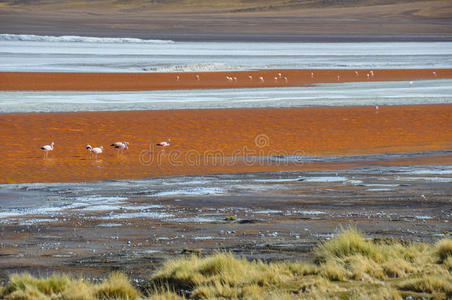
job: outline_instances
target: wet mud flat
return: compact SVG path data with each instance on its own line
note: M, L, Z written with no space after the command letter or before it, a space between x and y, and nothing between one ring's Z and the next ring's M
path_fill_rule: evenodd
M432 242L452 235L452 167L444 165L411 167L372 167L347 170L289 172L196 176L184 176L127 181L106 181L90 183L40 183L0 185L0 281L6 281L8 274L26 271L36 275L45 275L55 272L69 272L95 279L103 277L114 269L128 274L138 286L145 286L146 279L165 260L193 253L209 254L218 251L230 251L250 259L277 260L312 260L312 248L320 242L333 236L341 226L353 225L372 238L394 238L403 240Z

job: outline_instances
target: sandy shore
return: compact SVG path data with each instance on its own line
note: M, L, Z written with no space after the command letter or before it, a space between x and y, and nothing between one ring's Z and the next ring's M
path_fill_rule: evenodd
M242 158L268 155L279 157L290 155L309 156L436 151L452 149L452 105L421 105L417 106L382 106L377 111L375 107L337 107L270 109L183 110L110 112L5 114L0 114L0 133L2 165L0 176L0 183L90 181L109 179L127 179L189 174L204 174L291 170L340 169L369 164L452 164L452 156L446 155L436 157L398 158L391 162L351 162L317 163L300 161L289 164L277 162L259 161ZM121 156L108 146L114 141L130 141L130 149ZM85 148L86 144L106 147L98 160L91 159ZM40 147L55 140L55 149L45 161ZM159 142L171 137L171 146L164 150L154 145Z
M370 81L396 81L429 79L452 78L452 69L414 69L350 70L318 70L275 70L253 71L203 72L193 73L189 72L179 73L55 73L25 72L0 72L0 90L6 91L23 90L55 90L62 91L66 90L89 91L125 91L183 89L245 88L266 87L281 87L302 86L319 83Z

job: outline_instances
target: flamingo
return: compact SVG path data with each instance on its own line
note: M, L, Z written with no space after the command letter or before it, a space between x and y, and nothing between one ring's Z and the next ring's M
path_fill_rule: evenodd
M358 71L354 71L355 75L358 76L359 75Z
M156 144L157 146L166 147L170 146L170 139L167 140L169 141L164 141L157 144Z
M432 72L432 74L436 77L437 77L437 73L436 72Z
M92 146L88 144L88 146L87 144L85 148L89 151L90 155L90 158L92 158L92 150L91 152Z
M285 75L284 78L285 83L288 83L288 79Z
M233 77L234 82L237 82L237 77Z
M366 76L369 81L370 78L370 74L368 73L367 72Z
M125 142L127 141L123 142L116 142L110 145L111 146L117 149L118 149L118 154L123 152L124 149L128 149L129 142Z
M337 75L337 81L340 81L340 75Z
M262 77L259 77L259 80L262 82L264 82L264 77L260 76Z
M196 80L199 81L200 80L200 76L199 75L195 75Z
M49 150L50 151L53 151L54 149L54 142L52 141L53 142L49 145L45 145L40 148L40 149L44 151L44 158L47 159L48 155Z
M252 75L249 75L248 77L251 81L253 79Z
M177 82L178 81L180 80L180 76L178 74L176 77Z
M374 73L371 69L369 72L371 77L374 77Z
M278 81L278 77L275 76L274 79L275 83L276 82Z
M282 74L280 73L278 73L279 78L282 78Z
M311 78L314 78L314 72L311 72Z
M96 161L99 153L100 155L103 151L103 146L93 148L89 145L87 145L86 148L87 149L91 152L89 153L94 153L95 155L95 156Z

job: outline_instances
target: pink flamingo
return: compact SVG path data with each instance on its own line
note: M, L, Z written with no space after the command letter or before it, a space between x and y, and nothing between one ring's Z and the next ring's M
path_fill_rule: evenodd
M44 158L47 159L48 155L49 150L50 151L53 151L54 149L54 142L52 141L53 142L49 145L45 145L40 148L40 149L44 151Z
M170 139L167 140L169 141L164 141L157 144L156 144L157 146L166 147L170 146Z
M129 142L125 142L127 141L123 142L116 142L110 145L111 146L118 150L118 154L123 152L125 150L123 149L128 149Z
M91 152L89 153L94 153L95 155L95 159L97 160L98 155L102 153L103 151L103 146L93 148L89 145L87 145L86 148L87 149Z

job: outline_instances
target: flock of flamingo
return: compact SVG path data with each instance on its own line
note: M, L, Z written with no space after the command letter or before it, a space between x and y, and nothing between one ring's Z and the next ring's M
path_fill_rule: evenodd
M282 80L287 84L289 80L288 77L281 73L279 73L273 78L275 82L279 82L279 80ZM230 76L226 75L225 77L227 81L236 83L237 81L238 83L238 78L234 76ZM375 76L374 72L375 71L371 70L369 72L365 74L365 75L368 81L369 80ZM266 81L265 80L263 76L261 76L257 79L262 83ZM198 81L200 81L200 75L196 74L194 78ZM310 74L312 79L316 78L315 77L315 74L316 73L312 72ZM252 75L251 74L248 76L249 80L253 80L254 79ZM176 81L180 81L180 76L176 74ZM337 81L341 81L341 76L337 74ZM354 71L355 76L359 76L359 72L358 71ZM437 73L433 71L432 73L434 77L437 77Z
M118 152L120 155L123 151L128 149L129 144L130 143L126 141L124 142L116 142L110 145L111 147L115 148ZM102 153L103 151L103 146L95 147L90 146L89 144L84 147L89 151L91 159L93 154L95 155L95 159L97 159L98 155ZM49 152L54 150L55 144L52 140L52 142L50 145L45 145L40 148L44 153L44 158L47 159L48 155ZM170 146L170 139L167 140L156 144L157 146L162 147L166 147Z
M283 80L286 85L289 81L288 77L282 74L283 73L278 73L276 77L275 75L274 78L273 78L275 82L280 82L278 81ZM238 78L234 76L230 76L226 75L225 77L227 81L231 82L236 83L238 82ZM371 69L369 72L370 73L366 73L366 77L369 81L371 77L374 77L374 73ZM257 78L261 83L265 82L265 77L261 76ZM196 74L195 73L195 77L196 81L200 81L200 75ZM176 75L176 81L180 81L181 77L178 75ZM315 75L313 71L310 74L312 79L314 79ZM252 81L254 78L251 74L250 76L249 74L248 79ZM337 75L337 79L339 82L341 78L340 75ZM358 71L354 72L356 76L360 76L359 75ZM436 76L436 72L433 72L433 75Z

